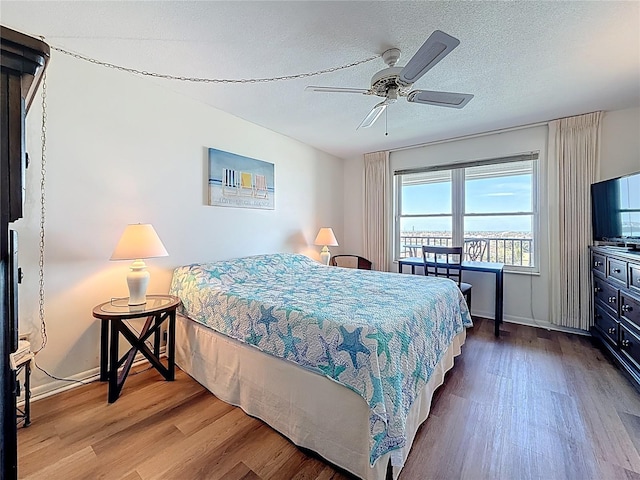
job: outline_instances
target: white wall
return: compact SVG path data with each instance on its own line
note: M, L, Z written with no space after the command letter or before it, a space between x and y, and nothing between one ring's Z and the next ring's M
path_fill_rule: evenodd
M640 108L636 107L618 111L606 112L603 119L600 172L600 179L602 180L640 171Z
M436 143L391 153L391 170L405 168L489 158L535 150L540 150L540 220L538 240L540 244L540 275L505 273L505 291L504 316L505 320L548 327L549 279L549 267L548 249L549 239L547 212L547 140L548 130L545 125ZM640 108L633 108L605 113L602 126L601 167L600 172L601 178L609 178L640 170ZM345 165L345 247L355 253L361 253L363 249L362 218L362 196L363 157L348 159ZM493 318L494 306L494 279L492 275L465 271L465 276L474 286L472 308L474 314ZM397 272L397 264L392 267Z
M332 226L339 239L343 237L342 189L343 161L284 136L173 93L147 79L88 64L53 52L48 72L48 99L46 187L46 317L48 345L37 357L38 364L58 376L84 378L95 372L99 357L99 322L91 316L92 307L113 297L128 296L125 280L129 262L112 262L108 260L127 223L152 223L171 256L147 260L151 274L149 293L167 293L173 268L182 264L272 252L300 252L318 259L318 248L312 245L319 226ZM275 163L276 209L271 211L207 206L207 147L212 147ZM38 275L40 151L41 105L37 98L27 116L27 149L33 162L27 173L27 198L24 218L13 225L20 235L20 263L26 277L19 290L20 332L32 331L32 343L39 346ZM35 371L33 391L37 394L61 385Z
M360 156L346 160L344 164L344 230L345 234L343 243L341 245L343 252L358 255L364 255L364 213L363 208L364 196L364 157Z

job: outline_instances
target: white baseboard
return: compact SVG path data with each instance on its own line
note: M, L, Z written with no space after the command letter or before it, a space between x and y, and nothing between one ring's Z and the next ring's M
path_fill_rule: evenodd
M511 316L505 316L503 319L504 322L540 328L567 333L575 334L585 336L591 336L590 332L584 330L561 326L559 325L553 324L547 321L539 320L525 317ZM482 312L474 311L471 315L494 320L494 312Z
M67 377L67 381L57 380L52 379L52 381L31 389L31 402L46 398L53 395L93 382L99 379L99 368L95 368L90 370ZM20 401L19 399L18 405L24 405L24 399L22 396ZM33 369L36 369L34 365Z
M99 380L100 374L99 367L98 367L66 377L68 381L55 380L31 389L31 403L57 394ZM149 361L139 352L135 357L132 367L136 367ZM160 357L166 357L166 346L160 347ZM24 394L19 398L17 403L20 408L24 405ZM37 368L32 363L32 374Z

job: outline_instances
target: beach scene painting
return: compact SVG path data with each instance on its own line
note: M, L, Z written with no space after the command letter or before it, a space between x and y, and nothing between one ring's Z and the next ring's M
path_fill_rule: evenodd
M209 205L243 208L264 209L275 209L275 187L274 164L259 160L212 148L209 148L209 173L208 177L209 199Z

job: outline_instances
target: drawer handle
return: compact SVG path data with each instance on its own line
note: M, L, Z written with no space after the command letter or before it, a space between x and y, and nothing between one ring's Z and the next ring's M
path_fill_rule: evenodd
M631 312L633 310L632 306L625 304L621 306L621 311L626 312Z
M614 268L613 271L615 273L619 273L617 274L621 273L621 269L617 268Z
M630 341L628 339L624 339L623 341L622 339L621 345L624 347L629 347L630 345Z
M608 302L610 303L614 303L616 302L616 298L615 296L612 296L608 297Z
M602 290L602 288L596 286L595 288L594 286L594 292L597 293L601 292ZM640 280L639 281L640 283Z
M599 261L595 261L594 263L594 267L598 267L603 265L603 262Z
M611 334L612 334L616 333L616 329L615 327L611 327L608 329L608 333Z

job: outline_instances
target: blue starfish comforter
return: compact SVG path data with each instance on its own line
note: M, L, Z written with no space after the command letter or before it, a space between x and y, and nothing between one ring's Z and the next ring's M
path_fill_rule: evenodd
M406 418L413 402L456 335L472 325L469 311L456 284L448 279L332 267L319 264L306 256L295 254L272 254L178 267L174 272L170 293L182 299L182 314L219 332L251 345L267 353L293 362L316 373L326 376L352 390L365 400L370 410L370 462L372 466L381 455L406 445Z

